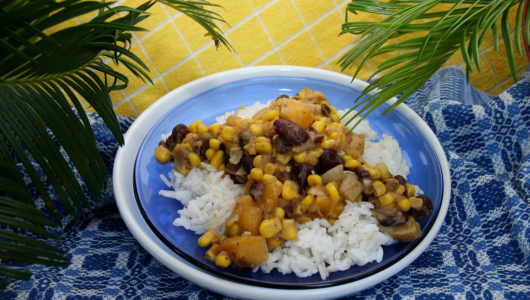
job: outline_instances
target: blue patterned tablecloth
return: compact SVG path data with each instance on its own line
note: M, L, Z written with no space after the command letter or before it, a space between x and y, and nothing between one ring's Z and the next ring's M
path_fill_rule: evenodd
M426 120L442 144L449 160L452 179L452 198L446 219L439 233L430 246L416 261L393 277L347 299L530 299L530 212L529 203L530 181L530 70L524 74L518 83L495 98L479 91L466 83L464 72L456 68L445 68L434 75L423 89L407 100L407 104ZM30 268L34 275L30 281L15 281L4 291L0 292L0 299L220 299L220 295L204 290L184 279L161 264L142 248L127 229L116 209L110 180L103 203L93 203L94 207L100 207L76 224L63 210L65 230L57 234L63 239L55 244L68 251L72 264L68 267L54 267L34 266ZM117 145L98 115L91 114L91 119L110 177ZM120 118L124 132L134 119Z

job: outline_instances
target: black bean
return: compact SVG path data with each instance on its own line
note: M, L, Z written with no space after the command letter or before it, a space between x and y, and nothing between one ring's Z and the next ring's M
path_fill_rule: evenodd
M289 98L289 96L287 95L283 94L279 96L275 99L278 100L284 98Z
M235 180L238 182L235 184L243 184L247 182L248 181L248 177L246 176L235 176Z
M275 147L277 151L281 154L286 154L291 149L291 145L290 145L282 139L278 137L275 142Z
M321 107L321 113L326 117L330 117L331 115L331 110L328 105L324 104L322 104Z
M314 167L308 164L301 164L299 170L298 179L299 191L297 191L301 194L303 191L307 183L307 177L312 174L311 173L314 169Z
M369 172L365 169L361 167L357 167L353 170L357 176L361 178L367 178L371 179Z
M255 156L245 156L241 161L243 169L248 173L246 174L250 174L251 170L254 168L253 161Z
M405 178L404 177L400 175L397 175L393 178L399 181L399 184L404 186L405 188L407 183L407 182Z
M433 210L433 204L429 197L428 197L424 195L421 195L416 197L422 199L423 203L420 209L418 210L411 208L408 213L416 219L414 220L423 220L428 218L431 214Z
M324 172L326 172L331 169L341 164L344 164L344 161L334 150L330 149L326 149L320 157L319 162L322 167Z
M274 131L286 142L291 145L300 145L306 142L309 138L309 134L302 128L296 124L288 120L284 119L278 119L273 123L274 127Z
M249 194L253 199L255 202L260 203L261 201L261 195L262 197L264 190L264 186L262 182L256 181L250 186L249 190Z
M298 175L300 171L300 164L296 163L291 164L290 173L294 175L297 179L298 177ZM290 161L293 162L294 162L294 160Z

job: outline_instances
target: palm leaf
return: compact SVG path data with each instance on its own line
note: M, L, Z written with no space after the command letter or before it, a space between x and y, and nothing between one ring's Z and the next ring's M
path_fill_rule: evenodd
M0 140L0 241L0 261L17 262L19 267L0 266L0 288L4 288L14 279L28 280L32 273L22 267L30 263L51 266L63 266L69 264L69 259L61 249L47 242L59 238L48 229L61 226L61 218L69 216L76 220L90 210L90 198L86 191L97 201L101 200L108 174L96 144L89 120L80 101L79 96L98 112L121 146L124 141L109 95L109 91L127 88L128 78L111 67L108 62L125 65L135 76L152 83L147 73L147 66L130 50L132 31L145 31L136 25L149 16L148 10L156 2L148 1L135 8L97 1L67 0L58 2L54 0L8 1L0 2ZM205 1L188 1L164 0L163 3L181 11L199 23L213 38L217 47L221 43L233 50L216 23L223 19L209 8L219 6ZM94 11L100 13L88 22L58 31L49 35L45 33L56 25ZM21 172L25 172L44 204L45 212L39 210ZM68 214L63 216L58 211L59 205ZM48 187L40 180L44 175L47 179ZM29 232L32 236L25 236L21 232Z
M465 61L468 78L473 69L473 64L479 73L481 69L479 49L488 32L492 30L495 49L498 49L499 36L496 22L502 15L501 30L505 44L508 62L515 81L517 77L513 46L508 21L509 9L521 3L517 12L514 42L518 53L523 53L520 49L521 41L521 29L520 23L523 14L529 15L530 11L523 11L521 0L496 1L484 0L395 0L388 3L376 0L352 0L346 10L354 14L358 11L383 15L386 18L379 22L352 22L346 17L341 34L362 34L360 43L343 55L338 62L343 70L350 68L360 60L354 79L365 63L375 56L394 51L396 55L381 63L372 77L382 76L370 82L369 86L362 92L352 110L365 105L353 116L348 116L352 121L354 117L361 116L359 122L378 107L393 97L399 96L399 100L383 112L387 114L422 87L427 81L456 51L460 50ZM424 37L406 39L397 43L392 43L394 38L406 37L407 33L428 32ZM429 12L441 4L453 4L448 10ZM471 4L471 7L459 7L463 4ZM372 91L377 91L369 97L365 96ZM429 17L428 23L423 21ZM397 51L405 51L405 54Z

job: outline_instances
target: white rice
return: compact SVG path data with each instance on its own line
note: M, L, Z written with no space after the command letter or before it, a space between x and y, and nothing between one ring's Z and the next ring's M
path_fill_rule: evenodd
M372 215L371 210L374 206L367 202L358 202L352 203L348 201L344 210L333 226L324 219L317 219L303 224L297 223L298 234L296 239L286 242L269 254L269 259L253 270L261 270L267 273L274 269L284 274L294 273L301 278L319 273L322 279L326 279L330 272L346 270L353 265L363 265L373 261L380 262L384 254L381 246L393 243L393 238L378 231L377 221ZM172 223L176 226L183 226L199 235L211 229L222 235L224 228L224 224L235 206L235 200L244 194L243 186L234 184L228 175L222 179L223 171L219 172L209 164L201 163L201 168L193 168L186 178L174 169L169 174L170 181L161 174L161 178L172 190L160 190L160 195L177 199L185 206L179 211L180 217ZM363 133L367 136L363 158L368 164L385 163L392 174L406 177L411 171L401 156L401 149L395 139L383 133L383 139L375 143L377 133L372 130L367 120L363 120L353 131L359 134ZM269 105L270 101L265 104L256 103L251 106L228 112L216 118L216 122L223 124L231 114L244 118L251 118L256 112ZM347 126L350 128L357 122L356 118ZM338 111L340 117L347 111ZM345 124L347 120L340 121Z

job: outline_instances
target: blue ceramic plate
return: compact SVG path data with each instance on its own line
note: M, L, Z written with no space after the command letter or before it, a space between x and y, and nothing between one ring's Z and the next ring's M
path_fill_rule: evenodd
M153 155L162 135L170 132L174 126L180 123L188 124L200 118L206 125L215 123L215 117L236 109L241 105L253 105L256 101L265 102L282 94L293 95L306 87L323 92L330 103L340 109L345 109L351 106L361 92L350 85L345 85L322 79L282 76L265 76L245 79L221 84L187 98L173 107L167 107L167 111L150 130L139 149L134 168L134 182L136 199L140 210L146 221L158 238L180 256L209 274L228 280L261 287L291 289L307 289L334 286L358 280L378 273L398 262L422 242L423 237L408 243L401 242L384 248L384 257L381 263L370 263L363 266L353 266L349 270L331 273L327 280L322 280L318 274L305 278L298 278L293 274L283 275L275 270L268 274L260 271L255 273L244 273L234 269L220 269L203 257L207 249L198 247L197 243L198 235L181 227L172 226L173 221L179 217L178 210L183 208L179 201L161 196L157 192L167 188L160 178L160 174L168 175L171 168L169 164L163 165L156 163ZM378 140L384 132L397 140L402 148L403 157L411 168L411 172L408 176L408 182L419 185L432 200L434 205L434 211L429 219L420 222L424 236L428 234L440 210L444 188L442 170L436 152L423 131L418 128L405 114L396 109L387 119L379 116L389 104L384 104L368 117L371 126L378 134Z

